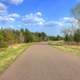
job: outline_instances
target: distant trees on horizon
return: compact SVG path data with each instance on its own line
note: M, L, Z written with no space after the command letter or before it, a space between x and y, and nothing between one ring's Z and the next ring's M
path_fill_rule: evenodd
M39 33L41 32L35 32L33 33L31 32L27 29L19 29L21 30L10 29L6 28L8 29L2 29L1 27L0 32L0 47L8 47L10 45L18 43L24 43L33 42L46 41L48 39L46 34L43 32Z

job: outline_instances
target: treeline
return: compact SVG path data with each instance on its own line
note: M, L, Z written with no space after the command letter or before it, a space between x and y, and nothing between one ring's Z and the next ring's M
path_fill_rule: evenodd
M80 28L73 28L75 29L71 28L64 28L66 29L62 30L62 33L65 35L61 36L60 35L56 36L50 36L49 35L48 40L54 41L57 41L62 40L69 44L80 44Z
M63 37L59 35L55 36L48 36L48 40L55 41L63 40Z
M63 33L64 32L64 41L69 43L77 43L78 44L80 43L80 3L75 6L74 8L72 9L72 14L73 14L73 16L75 18L76 21L72 23L71 23L73 25L72 28L64 29ZM76 25L74 25L75 23L76 22Z
M80 28L76 28L72 29L68 28L66 28L62 31L64 35L63 36L57 35L59 36L50 36L49 35L48 40L55 41L63 40L65 43L72 44L80 44Z
M46 41L47 39L47 35L43 32L40 33L38 32L33 33L31 32L27 29L22 29L18 30L12 29L0 29L0 47L8 47L10 45L18 43L24 43L33 42Z
M70 30L70 28L66 29L62 32L64 32L64 41L68 43L75 43L79 44L80 42L80 28L75 28L75 30Z

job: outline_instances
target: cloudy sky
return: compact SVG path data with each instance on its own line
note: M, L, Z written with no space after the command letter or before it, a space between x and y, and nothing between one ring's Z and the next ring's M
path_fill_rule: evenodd
M9 27L18 29L23 28L28 28L30 30L34 32L38 31L41 32L43 31L50 35L54 35L61 34L61 31L65 25L66 28L66 25L70 25L66 23L69 22L76 22L76 21L72 15L71 12L72 9L78 2L79 4L80 0L0 0L0 27Z

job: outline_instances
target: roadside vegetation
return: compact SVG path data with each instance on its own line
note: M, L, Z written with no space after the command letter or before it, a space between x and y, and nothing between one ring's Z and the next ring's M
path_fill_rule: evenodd
M78 56L80 56L80 45L76 45L75 43L75 45L69 44L67 44L63 41L50 41L47 43L53 47L66 52L73 55Z
M43 32L40 33L38 32L33 33L28 30L29 29L22 29L18 30L5 28L1 28L0 31L0 48L5 48L11 45L16 44L23 43L36 42L43 41L47 40L47 35Z
M23 53L23 51L33 44L33 42L35 42L46 41L47 39L47 35L43 32L40 33L38 32L33 33L31 32L27 29L22 29L18 30L5 28L1 28L0 31L0 73L2 73L7 67L8 69L8 67L17 57L18 56Z
M76 25L74 22L67 22L72 25L67 27L69 28L64 27L63 31L62 29L63 36L60 37L59 35L59 39L56 35L56 39L53 35L50 39L49 37L50 42L49 40L48 44L51 45L56 48L69 52L75 55L80 56L80 4L79 4L75 6L72 11L73 17L74 17L76 21Z
M8 48L6 48L6 49L1 51L0 54L0 73L1 73L14 61L23 51L29 47L32 43L27 43L29 44L17 44L13 45Z

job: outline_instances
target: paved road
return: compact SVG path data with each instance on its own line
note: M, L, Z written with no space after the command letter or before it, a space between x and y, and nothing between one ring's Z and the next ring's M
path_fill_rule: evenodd
M35 45L30 48L14 62L5 72L0 78L0 80L80 80L80 59L72 56L63 52L53 48L49 46L44 44L45 45L41 44L36 44L38 45Z

